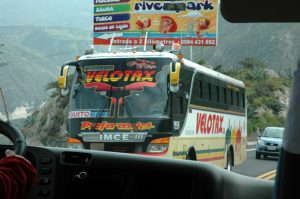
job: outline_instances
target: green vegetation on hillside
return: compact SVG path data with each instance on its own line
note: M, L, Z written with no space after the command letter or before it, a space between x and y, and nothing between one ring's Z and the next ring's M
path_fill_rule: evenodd
M285 70L285 74L278 74L271 70L267 68L269 68L266 64L259 60L252 58L246 58L239 62L237 67L233 68L226 68L222 65L219 65L214 68L214 70L221 72L230 76L238 79L244 82L246 86L247 107L248 117L248 133L258 132L268 126L284 126L285 118L285 114L286 106L281 98L287 99L288 95L286 95L289 91L292 81L291 76L292 73L290 69Z
M0 85L2 88L6 98L9 113L12 113L18 107L23 107L28 105L30 108L29 112L38 107L48 98L51 93L50 91L45 92L44 88L47 83L51 81L55 81L59 74L61 65L67 61L75 59L76 55L81 54L84 52L89 43L86 31L73 28L40 27L14 26L7 27L0 27L0 33L1 37L0 46ZM1 109L2 116L4 113Z

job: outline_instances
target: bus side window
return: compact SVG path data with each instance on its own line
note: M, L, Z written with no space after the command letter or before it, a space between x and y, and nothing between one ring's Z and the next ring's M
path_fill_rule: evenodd
M227 89L223 87L223 92L224 96L223 94L224 98L224 104L227 104Z
M242 93L242 107L245 108L245 95L246 94Z
M239 92L236 92L236 100L237 104L236 102L237 106L238 108L240 105L239 101L240 103Z
M231 106L235 105L234 104L234 99L233 90L231 88L230 92L230 96Z
M199 95L200 99L203 99L203 89L202 82L200 79L199 84Z
M211 85L212 84L208 83L208 88L207 86L208 90L208 99L211 100L212 98Z
M216 99L219 104L220 99L219 90L219 86L216 86Z

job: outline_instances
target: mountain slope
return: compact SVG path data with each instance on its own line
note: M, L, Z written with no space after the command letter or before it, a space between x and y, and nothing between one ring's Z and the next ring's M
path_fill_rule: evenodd
M210 64L215 65L222 64L229 67L235 67L239 61L243 60L246 57L253 57L266 63L271 68L278 70L283 67L285 68L290 67L295 68L297 60L299 56L300 42L300 26L297 24L268 24L264 23L258 24L233 24L226 21L221 17L219 17L219 26L218 47L202 47L204 48L196 47L193 53L194 61L198 61L201 59L207 60ZM187 48L186 53L189 59L189 52Z
M0 47L1 54L0 55L0 63L4 63L6 64L0 67L0 84L6 97L9 112L11 112L20 106L36 107L41 104L41 102L47 98L47 94L44 89L47 84L51 81L55 81L59 74L61 65L67 61L74 60L75 56L84 52L84 50L89 42L89 37L85 31L75 29L53 28L29 27L24 27L17 26L13 27L0 27L0 42L4 44L4 46ZM4 113L1 101L0 112Z
M246 57L253 57L263 61L272 68L279 70L283 67L294 67L299 54L300 40L299 32L300 28L299 24L294 23L286 24L270 24L265 23L233 24L224 20L219 11L218 22L218 47L197 47L193 48L193 61L198 61L205 58L210 64L215 65L222 64L229 67L233 67L241 60ZM92 34L93 28L93 1L72 0L66 1L54 0L43 3L39 0L29 0L25 1L19 0L0 0L1 11L0 16L0 26L34 26L45 27L58 26L67 29L77 28L85 30L87 35ZM21 27L11 34L19 36L24 32ZM184 51L187 58L190 58L190 51L188 47ZM90 35L90 40L93 38Z
M67 61L73 60L76 55L81 55L88 45L92 44L92 31L81 30L74 28L23 26L0 26L0 44L6 44L0 48L0 66L0 85L3 89L8 102L10 112L12 112L18 107L36 107L40 105L42 101L46 99L47 95L44 88L48 82L55 81L59 73L61 65ZM215 66L221 64L226 67L230 68L238 66L240 61L247 57L253 57L263 62L278 73L284 74L284 73L293 71L286 69L294 68L299 54L300 44L300 35L295 34L300 31L300 26L296 24L232 24L227 22L221 17L219 17L219 41L217 47L193 47L193 61L197 62L204 58L209 64ZM189 59L190 57L190 48L184 48L184 56ZM96 46L97 51L105 51L108 47ZM0 108L0 113L4 113L3 107L1 103ZM4 63L8 65L1 65Z
M93 1L71 0L66 1L56 0L47 1L35 0L1 0L0 3L1 12L0 15L0 26L37 26L41 27L58 26L68 28L77 28L87 30L92 30L92 26L93 20L92 16L93 14Z

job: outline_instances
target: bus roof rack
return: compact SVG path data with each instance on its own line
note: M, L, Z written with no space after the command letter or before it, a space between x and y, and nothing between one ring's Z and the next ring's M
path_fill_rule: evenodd
M164 51L164 44L161 42L157 42L159 43L155 44L155 47L154 47L156 51L160 52Z
M130 51L138 49L137 48L137 46L132 46L134 47L128 47L120 48L121 51Z
M89 45L87 49L85 51L84 55L88 55L96 53L95 52L95 46L93 45Z

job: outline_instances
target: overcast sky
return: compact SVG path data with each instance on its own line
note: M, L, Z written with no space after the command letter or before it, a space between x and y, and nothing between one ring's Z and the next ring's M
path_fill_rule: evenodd
M72 27L76 27L80 29L92 29L93 19L93 0L0 0L0 26L30 25L31 26L51 26Z

